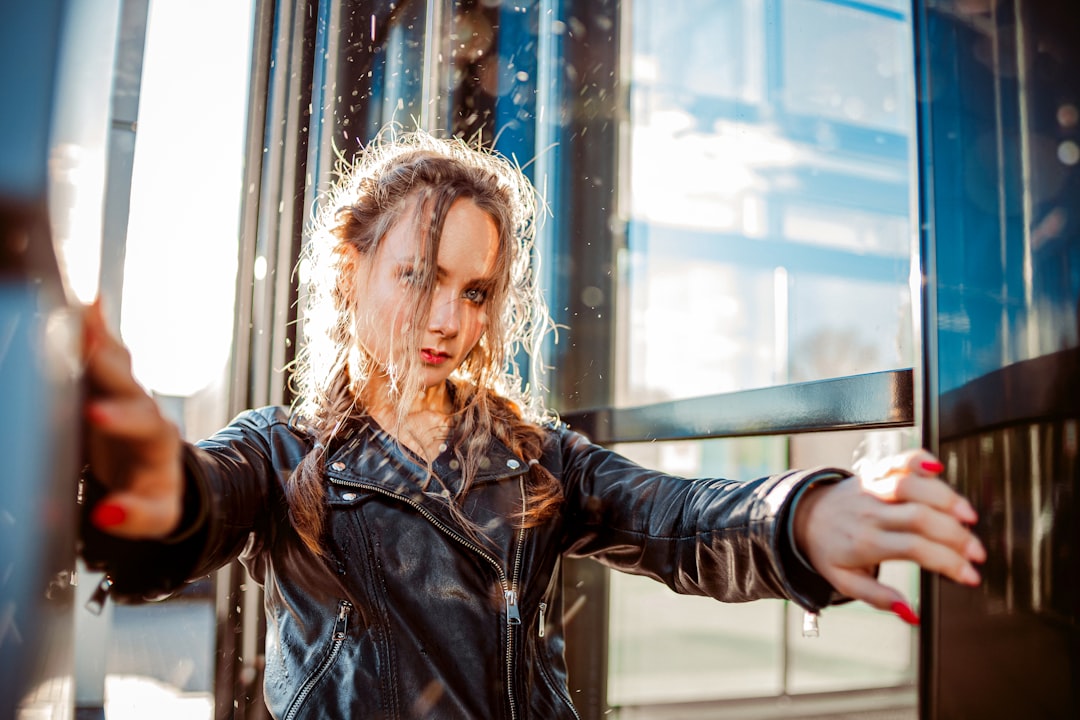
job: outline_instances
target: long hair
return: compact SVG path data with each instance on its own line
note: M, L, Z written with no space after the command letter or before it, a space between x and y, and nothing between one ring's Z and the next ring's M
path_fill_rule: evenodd
M422 131L393 136L386 132L366 147L351 165L344 167L317 216L298 268L304 291L303 339L292 379L298 396L293 411L314 437L314 449L302 460L285 485L290 517L297 535L309 549L322 555L325 452L343 425L365 415L365 389L377 372L388 378L389 398L401 425L421 385L417 369L420 341L435 284L434 273L420 280L410 298L410 319L402 335L391 340L404 352L391 352L385 367L377 367L356 336L363 315L363 293L356 290L361 257L375 253L388 232L400 222L413 222L418 234L420 267L434 267L446 215L455 201L467 198L494 220L498 235L495 280L486 300L487 320L481 339L450 378L453 407L451 442L462 473L462 484L450 507L460 518L460 502L469 491L491 437L496 438L529 464L524 504L516 523L535 526L556 512L562 497L561 485L538 461L543 449L543 423L553 418L544 406L539 383L540 343L552 324L537 285L532 249L537 205L536 192L517 167L494 152L456 139L440 139ZM522 352L530 358L530 381L523 380L517 360Z

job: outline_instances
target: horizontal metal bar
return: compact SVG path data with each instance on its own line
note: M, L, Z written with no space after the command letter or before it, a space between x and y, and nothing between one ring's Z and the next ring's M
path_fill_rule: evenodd
M669 440L779 435L799 433L912 426L914 422L913 372L910 368L712 395L628 408L603 408L565 413L560 416L570 427L583 433L599 444Z
M952 440L978 434L992 428L1006 427L1080 417L1080 348L1069 348L1011 364L978 377L939 395L939 438Z

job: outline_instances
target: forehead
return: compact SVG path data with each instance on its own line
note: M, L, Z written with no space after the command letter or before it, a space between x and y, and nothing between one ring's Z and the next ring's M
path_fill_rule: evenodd
M465 276L473 278L485 278L493 274L498 258L498 231L496 223L490 214L480 208L470 198L460 198L451 205L444 221L437 261L438 273ZM413 264L422 254L421 235L418 228L423 226L425 219L416 214L416 201L412 200L400 219L387 235L381 249L386 260L395 263Z

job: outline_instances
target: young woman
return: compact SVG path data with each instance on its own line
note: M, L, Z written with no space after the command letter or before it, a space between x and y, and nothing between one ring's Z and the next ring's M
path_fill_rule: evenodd
M901 594L876 580L876 566L886 559L906 559L961 583L976 584L984 549L966 527L977 520L971 506L936 477L942 466L928 452L910 452L859 478L836 468L788 472L750 482L679 478L642 468L559 424L544 409L534 384L523 384L512 361L516 350L534 348L549 325L530 267L534 195L528 183L504 159L461 143L416 133L370 146L331 195L306 251L305 344L294 375L299 398L292 408L269 407L245 412L212 438L186 445L131 375L128 353L107 331L95 306L85 316L89 461L85 490L84 555L90 565L107 570L122 600L165 594L239 556L266 592L265 700L276 718L575 718L563 656L560 559L586 555L618 570L654 577L680 593L708 595L725 602L784 596L813 612L842 599L858 599L913 620Z

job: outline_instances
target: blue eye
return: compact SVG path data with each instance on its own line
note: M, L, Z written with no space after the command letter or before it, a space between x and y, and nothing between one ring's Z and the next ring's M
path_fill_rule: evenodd
M472 288L467 290L463 294L464 298L470 302L479 305L484 303L487 297L487 291L480 288Z
M423 278L422 274L418 269L409 267L399 269L398 276L399 280L404 284L412 286L418 286L422 284Z

